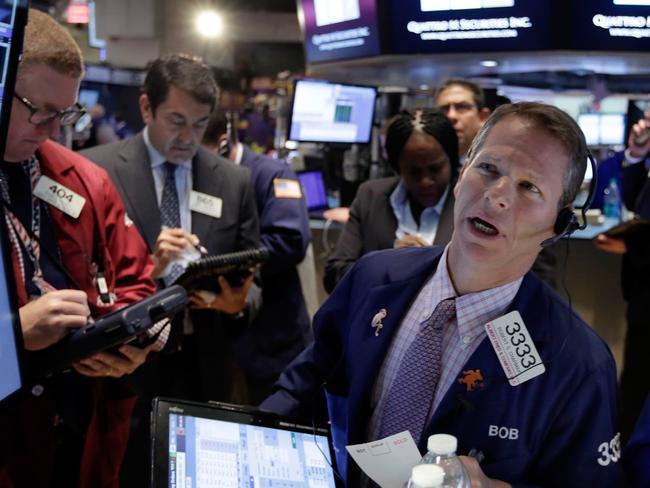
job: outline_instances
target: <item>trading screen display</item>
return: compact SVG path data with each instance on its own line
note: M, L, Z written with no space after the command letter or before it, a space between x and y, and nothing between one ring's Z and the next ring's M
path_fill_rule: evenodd
M571 5L571 32L570 47L574 49L644 51L650 50L650 0L572 0Z
M9 282L13 280L12 262L4 259L10 255L3 252L2 245L0 245L0 369L0 401L21 388L21 379L18 352L19 345L16 313L9 288ZM23 25L18 25L19 13L24 16L28 0L0 1L0 110L2 123L0 127L0 148L4 149L4 142L9 115L7 112L11 105L5 98L13 96L13 86L15 75L17 56L21 47ZM7 236L0 234L0 244ZM4 224L0 228L0 233L4 233L5 229ZM0 216L0 221L4 221L4 217ZM20 36L16 37L19 32Z
M327 436L311 434L178 414L169 414L169 488L335 488L335 483Z
M4 100L5 85L7 81L7 77L9 70L9 51L13 36L16 13L16 9L24 2L16 1L0 1L0 65L1 69L0 74L0 111L2 108L2 103Z
M0 372L0 401L21 388L21 381L18 358L18 345L13 322L14 318L14 314L11 305L10 296L7 283L7 279L0 279ZM0 251L0 272L3 277L13 276L7 267L12 265L4 261L4 254ZM0 232L4 232L4 225L0 230Z
M302 0L299 4L298 14L303 31L306 58L308 63L331 61L350 58L366 57L380 54L380 40L377 9L375 0Z
M580 114L578 117L578 123L585 136L587 144L591 146L600 145L622 145L625 141L625 130L626 118L624 114L592 113Z
M313 80L299 80L296 84L294 96L289 135L289 140L307 142L340 143L367 143L370 139L375 104L376 90L370 87L340 84Z
M511 51L549 49L553 44L553 10L548 1L531 0L391 0L389 17L391 34L390 49L392 53L434 53L492 51Z
M306 171L297 174L300 183L304 194L308 210L315 210L327 208L327 194L322 171Z

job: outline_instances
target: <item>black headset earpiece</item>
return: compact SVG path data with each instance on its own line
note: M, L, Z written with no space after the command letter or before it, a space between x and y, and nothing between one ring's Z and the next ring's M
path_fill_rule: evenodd
M590 183L589 192L586 200L581 210L582 218L582 224L579 223L575 214L571 208L565 207L560 210L557 216L554 226L554 231L556 235L543 241L540 246L545 247L553 245L562 238L571 234L577 230L584 230L587 226L587 220L586 213L590 208L594 200L597 187L597 163L589 151L587 157L592 170L592 179Z

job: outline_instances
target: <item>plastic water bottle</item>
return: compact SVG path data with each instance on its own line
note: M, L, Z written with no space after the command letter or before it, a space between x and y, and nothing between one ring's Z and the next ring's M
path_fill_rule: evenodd
M412 473L408 483L407 488L443 488L444 472L442 468L433 464L418 464L412 468Z
M470 482L469 477L462 463L456 454L457 445L457 441L456 437L446 434L436 434L430 436L427 443L428 453L420 460L420 465L436 465L442 468L444 472L443 488L470 488Z
M621 201L618 186L615 178L611 178L607 186L604 190L603 207L603 213L606 218L620 221L621 217Z

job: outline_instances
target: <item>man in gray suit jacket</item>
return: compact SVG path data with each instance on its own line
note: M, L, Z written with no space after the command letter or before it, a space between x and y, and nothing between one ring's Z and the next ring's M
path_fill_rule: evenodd
M83 155L106 169L122 197L128 214L148 245L155 264L154 275L162 286L172 283L179 273L175 266L188 250L204 247L211 256L259 246L257 214L249 172L212 153L200 145L210 114L217 102L218 89L209 68L198 60L180 55L173 55L155 61L147 73L139 103L146 129L131 139L86 150ZM131 441L122 472L122 482L127 486L147 486L148 424L151 397L162 395L201 401L215 400L236 403L246 403L246 385L242 367L237 362L236 339L247 322L237 316L246 309L246 297L252 282L252 276L240 287L231 287L223 277L218 277L222 292L213 296L193 296L191 307L184 317L178 317L172 328L174 336L168 341L172 354L163 354L144 368L134 383L141 397L132 424Z
M147 74L139 104L146 127L143 132L127 140L86 150L84 155L107 170L123 198L129 217L135 224L150 248L155 265L154 276L166 284L172 283L177 273L173 265L188 249L203 246L211 256L258 246L258 225L253 192L248 171L236 166L204 149L200 144L209 116L217 101L217 88L209 68L195 59L178 55L155 60ZM232 338L244 324L232 319L246 307L246 296L252 281L252 277L240 288L231 287L223 277L218 277L222 291L214 297L195 296L185 324L177 324L173 331L183 338L170 343L178 345L178 354L160 358L154 393L172 395L198 400L244 401L246 397L237 381L239 368L233 363Z

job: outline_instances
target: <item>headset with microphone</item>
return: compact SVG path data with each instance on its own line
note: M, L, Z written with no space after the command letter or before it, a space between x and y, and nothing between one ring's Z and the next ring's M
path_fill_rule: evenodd
M544 247L552 246L562 238L570 235L577 230L584 230L587 226L587 218L586 213L590 208L594 200L597 187L597 165L595 160L592 155L588 151L587 158L592 170L592 179L590 183L589 192L586 200L581 209L582 219L582 223L579 222L575 214L571 208L567 207L562 208L559 212L554 225L554 231L556 235L541 242L541 246Z

